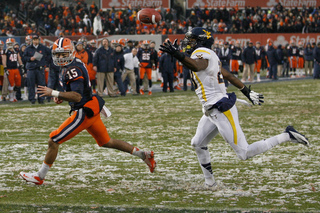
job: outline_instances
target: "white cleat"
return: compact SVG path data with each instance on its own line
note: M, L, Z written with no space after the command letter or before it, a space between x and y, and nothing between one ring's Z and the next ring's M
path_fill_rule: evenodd
M34 184L38 185L42 185L44 181L45 180L41 180L37 172L33 173L20 172L20 176L25 180L28 182L34 183Z
M307 138L302 134L297 131L291 126L287 126L286 130L284 131L288 133L290 137L292 142L297 143L303 144L304 145L308 147L310 146L310 144Z

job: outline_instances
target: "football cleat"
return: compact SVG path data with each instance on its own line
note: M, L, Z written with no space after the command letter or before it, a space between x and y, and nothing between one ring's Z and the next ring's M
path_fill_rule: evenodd
M44 181L45 180L41 180L38 174L39 173L34 172L36 173L30 173L20 172L20 176L25 180L28 182L34 183L34 184L38 185L42 185Z
M140 94L143 95L144 95L144 92L141 88L140 90Z
M144 161L148 166L150 170L151 173L153 173L156 166L156 161L154 159L154 152L152 151L147 151L146 150L145 155L146 159L145 157Z
M297 143L303 144L304 145L308 147L310 146L310 144L307 138L302 134L297 131L291 126L287 126L286 130L284 131L288 133L290 137L292 142Z
M150 91L149 90L148 95L152 95L152 91Z

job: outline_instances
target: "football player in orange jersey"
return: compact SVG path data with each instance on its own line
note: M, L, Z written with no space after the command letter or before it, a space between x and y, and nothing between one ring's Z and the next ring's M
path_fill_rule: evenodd
M50 96L54 97L54 101L58 104L62 103L64 100L69 102L71 109L70 116L63 122L59 128L51 132L48 144L48 149L43 163L39 171L32 173L20 172L21 177L28 182L29 182L39 185L43 184L46 175L56 158L60 144L72 138L85 129L95 138L96 142L100 147L116 149L139 157L149 166L150 172L153 172L156 166L156 162L154 160L154 151L143 151L122 140L114 139L110 137L106 128L100 117L100 113L107 115L108 111L104 105L104 100L97 95L92 95L91 87L87 70L83 63L79 59L75 57L75 50L71 40L67 38L60 38L53 43L52 53L52 57L54 64L61 67L61 79L65 92L60 92L44 86L39 86L38 93L42 96Z
M11 102L16 102L17 100L15 96L15 92L19 90L21 86L21 77L20 72L18 68L18 64L20 65L19 68L24 70L24 66L21 59L19 52L17 52L14 48L15 39L9 37L6 41L6 50L4 54L2 56L2 63L4 68L5 76L8 78L9 82L9 88L8 86L9 93L9 97Z

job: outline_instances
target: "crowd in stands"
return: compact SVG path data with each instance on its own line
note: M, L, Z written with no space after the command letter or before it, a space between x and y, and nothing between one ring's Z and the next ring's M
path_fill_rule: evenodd
M46 35L53 35L57 36L64 35L100 35L107 34L111 35L118 34L183 34L193 27L203 27L211 29L216 33L310 33L316 33L320 32L320 18L319 16L320 8L311 7L293 8L285 8L279 3L275 6L268 9L263 9L259 7L247 7L243 9L236 7L229 9L225 7L219 8L209 8L206 6L201 10L197 5L191 10L185 11L179 3L175 4L172 8L154 8L162 14L162 20L158 24L152 25L145 25L139 22L136 18L137 12L142 8L135 8L129 7L125 9L119 10L114 9L102 11L93 1L91 5L87 5L83 0L75 0L67 6L63 4L58 6L52 0L48 1L44 0L25 0L20 3L18 10L15 9L6 2L0 3L0 29L2 29L0 36L21 35L26 35L37 32L39 26L43 27L46 31ZM19 19L17 14L19 11L23 13L27 19L35 20L35 24L29 24Z

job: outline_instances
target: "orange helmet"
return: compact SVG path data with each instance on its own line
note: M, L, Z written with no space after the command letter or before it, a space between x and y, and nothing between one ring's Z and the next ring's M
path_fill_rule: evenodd
M150 41L149 40L145 40L142 42L142 46L144 49L148 49L150 44Z
M273 40L270 38L268 38L267 41L267 45L272 45L273 44Z
M114 47L118 45L118 43L119 45L118 40L114 39L112 41L111 39L111 43L112 47Z
M120 38L118 41L118 43L124 47L124 45L125 47L128 40L127 38Z
M54 42L52 49L52 55L53 63L57 66L66 66L70 64L74 60L75 56L75 49L72 41L68 38L61 37ZM68 55L63 57L60 57L59 53L68 53Z
M91 46L92 46L96 47L97 45L97 41L94 39L93 39L88 42Z
M0 41L0 48L3 49L4 45L4 43L1 39Z
M13 48L15 41L15 39L13 38L8 38L6 41L6 48L9 49Z
M25 42L29 45L30 43L31 45L32 39L31 35L27 35L25 38Z

